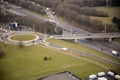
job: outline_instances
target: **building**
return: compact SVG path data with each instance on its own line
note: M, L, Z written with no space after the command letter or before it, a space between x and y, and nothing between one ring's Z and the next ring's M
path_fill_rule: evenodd
M38 79L39 80L82 80L75 75L68 71L64 71L66 72L63 72L55 74L48 76Z

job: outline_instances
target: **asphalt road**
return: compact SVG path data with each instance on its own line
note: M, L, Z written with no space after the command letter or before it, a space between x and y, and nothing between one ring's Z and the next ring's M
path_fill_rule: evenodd
M18 9L18 6L13 5L9 5L11 6L11 9L9 10L14 10L21 13L22 14L29 16L33 18L35 18L39 20L45 21L49 21L49 19L47 19L43 17L42 17L39 15L35 13L28 10L21 8L23 9Z
M120 63L117 63L106 59L95 55L93 54L88 53L77 50L69 48L68 49L69 51L74 52L79 54L80 56L77 57L82 57L86 56L100 61L110 64L115 65L119 67L120 67ZM61 50L64 50L62 48L64 47L52 44L48 44L48 46Z
M116 38L120 37L120 33L114 33L116 34L112 33L113 34L109 33L104 34L98 33L95 33L91 34L81 34L67 35L52 35L51 37L55 39L79 39L92 38L102 38L100 39L105 38L109 38L107 39L112 38Z
M120 57L117 57L112 54L113 49L105 46L101 44L96 43L98 42L91 41L84 39L85 40L82 39L78 41L81 41L79 43L83 45L85 45L98 51L104 53L102 54L106 54L115 58L116 58L120 59Z
M51 11L46 11L47 14L52 21L65 30L66 30L72 33L81 34L85 34L90 33L81 29L68 24L58 19L53 15L52 15Z
M20 13L22 17L24 15L29 16L35 18L39 20L45 21L49 21L51 19L54 23L55 23L60 27L65 30L70 32L73 33L75 32L77 35L77 33L81 34L85 34L88 33L88 32L73 26L68 24L61 21L51 14L51 12L47 11L46 11L48 16L49 16L50 19L44 18L45 17L42 17L39 15L35 13L28 10L21 8L23 9L18 9L18 7L14 5L9 5L11 6L11 10L10 8L9 11L14 12L16 14L20 15Z
M112 51L113 49L118 50L120 50L119 46L120 48L120 44L118 44L114 42L108 42L110 43L102 42L106 44L107 45L102 45L101 43L97 42L99 44L94 44L94 42L90 42L89 40L81 39L83 40L78 40L78 43L82 44L97 50L111 56L115 57L112 53ZM50 11L46 11L48 16L49 16L49 19L50 17L53 21L54 22L55 22L61 26L65 27L65 30L66 28L69 32L65 34L62 35L71 35L71 33L75 33L73 32L76 31L75 34L72 34L73 35L78 35L78 34L82 35L86 35L83 37L85 38L85 36L88 37L88 33L89 34L95 35L93 34L88 32L77 28L73 26L63 22L58 19L53 15L52 15ZM110 38L110 35L112 35L111 38L112 36L115 37L114 34L116 35L117 34L117 36L120 36L120 33L100 33L102 34L100 34L93 36L92 37L96 38L94 37L98 38L96 37L100 38L101 36L101 38L106 36L107 38L108 36L108 34L110 34L109 36ZM72 36L67 36L66 39L67 37L72 38ZM105 50L100 49L102 48ZM79 38L81 38L80 36ZM118 58L117 56L116 58ZM109 46L111 47L108 47Z
M56 23L56 24L64 29L64 30L69 31L67 34L70 34L74 32L77 34L88 34L89 32L82 30L73 26L61 21L54 16L52 15L50 11L47 11L47 13L51 20ZM32 12L25 9L20 10L16 8L18 7L11 5L13 7L11 8L19 12L24 13L24 14L34 18L39 19L37 20L49 21L49 19L44 18L40 16L35 13ZM105 53L108 52L106 53L112 54L110 52L112 51L110 50L108 51L107 49ZM93 46L93 44L91 47L96 47L98 46ZM84 45L87 45L85 41ZM84 43L82 42L80 41L80 43ZM93 48L95 49L97 48ZM98 45L99 45L99 44L98 43ZM99 47L98 48L99 50ZM102 50L101 49L101 51L102 51Z

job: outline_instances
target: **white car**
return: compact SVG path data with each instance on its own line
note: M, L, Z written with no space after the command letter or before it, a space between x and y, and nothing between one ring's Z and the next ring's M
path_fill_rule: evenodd
M120 80L120 75L115 75L115 78L119 80Z
M92 75L91 76L90 74L89 79L94 79L98 77L94 74Z
M62 50L67 51L69 49L64 47L63 46Z
M107 74L111 76L115 76L116 75L112 72L110 71L109 70Z
M100 72L99 71L98 76L104 76L105 74L105 72Z

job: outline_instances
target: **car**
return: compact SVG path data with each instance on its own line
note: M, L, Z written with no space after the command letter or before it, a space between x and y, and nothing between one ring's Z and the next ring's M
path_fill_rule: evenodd
M95 79L98 77L94 74L90 75L89 78L90 80Z
M42 40L42 38L39 38L39 40Z
M51 9L47 8L45 9L48 11Z
M89 36L92 34L87 34Z
M21 10L23 9L19 6L20 7L18 7L15 9Z
M115 75L115 79L120 80L120 75Z
M99 71L98 76L104 76L105 74L105 72L100 72Z
M106 73L111 76L115 76L115 74L113 72L109 71Z
M53 36L50 36L50 38L53 38Z
M5 2L4 4L4 8L9 9L10 9L10 6L8 2Z
M103 77L98 77L98 79L96 80L109 80L107 78Z
M120 53L118 51L114 50L112 52L113 55L119 57L120 55Z
M67 51L68 49L69 48L63 47L62 50Z

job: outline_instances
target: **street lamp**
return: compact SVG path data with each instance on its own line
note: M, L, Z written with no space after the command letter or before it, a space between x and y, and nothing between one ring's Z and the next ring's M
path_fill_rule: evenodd
M106 28L107 24L105 24L104 31L106 34L107 30L107 26Z
M73 30L71 26L71 33L73 36Z

